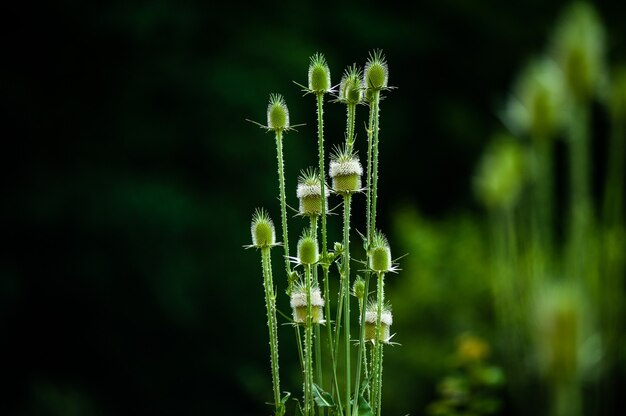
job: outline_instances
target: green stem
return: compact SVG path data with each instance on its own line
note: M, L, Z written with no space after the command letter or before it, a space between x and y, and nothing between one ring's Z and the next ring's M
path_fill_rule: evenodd
M321 334L320 325L316 323L315 328L315 353L316 375L316 381L319 386L323 386L323 373L322 368L321 345ZM317 238L317 216L310 216L310 223L312 235ZM312 266L313 278L313 282L319 286L318 275L318 269L317 264ZM323 409L324 408L320 408L320 415L324 415Z
M325 180L324 146L323 119L323 93L316 94L317 102L318 135L318 151L320 179L321 197L321 211L322 233L322 255L326 263L327 251L326 224L326 215Z
M313 378L313 365L312 342L312 316L311 293L311 266L307 264L305 267L306 293L307 305L307 313L305 333L305 360L306 364L305 375L305 415L310 415L314 413L312 392Z
M354 142L355 119L356 119L355 115L356 111L356 104L347 104L347 132L346 141L348 153L353 150Z
M283 244L285 255L285 269L287 273L287 277L291 275L291 267L289 259L289 244L288 240L287 217L286 204L284 170L284 165L282 143L282 131L277 129L276 134L277 158L278 164L279 188L280 194L282 227L283 239ZM288 292L291 293L291 279L289 279L289 287Z
M329 269L327 265L323 265L324 283L324 295L326 304L325 307L325 315L329 350L331 357L331 362L333 370L334 390L336 395L339 412L337 413L342 415L342 409L341 396L338 382L336 354L337 348L333 346L333 338L332 327L330 317L331 317L330 313L329 280ZM338 339L338 333L335 334L335 339Z
M367 274L364 283L364 299L359 300L360 324L359 346L355 380L354 396L355 401L358 400L360 389L360 379L362 362L364 361L364 380L367 380L367 360L365 350L365 311L366 313L365 302L369 288L369 274ZM354 415L356 416L358 412L358 406L354 406Z
M569 133L569 141L570 161L569 165L571 193L570 207L569 252L569 274L573 276L584 277L587 271L587 248L592 211L590 196L590 171L589 144L589 109L587 104L579 100L574 103L572 120Z
M350 415L351 404L350 400L351 386L351 373L350 324L350 292L349 288L350 282L350 235L349 237L350 224L351 194L346 194L344 197L344 213L343 236L343 244L344 250L342 263L344 270L342 278L343 286L343 291L345 306L344 326L345 340L345 355L346 370L345 374L346 380L346 414Z
M375 369L376 373L376 389L375 404L376 414L380 416L381 412L382 379L382 350L383 346L380 339L381 333L381 320L384 298L384 272L378 272L377 275L378 279L377 286L377 311L376 334L376 338L375 342L377 354L376 359L376 365Z
M274 292L271 266L270 251L270 247L265 247L261 249L266 304L270 340L271 364L272 378L274 394L274 402L277 413L281 405L280 398L280 386L279 377L277 325L276 314L275 296Z
M624 212L624 181L626 149L626 120L616 117L612 122L611 134L608 155L606 187L605 189L603 206L604 222L609 226L619 226L623 220Z
M367 157L366 180L366 225L368 244L368 248L372 240L373 236L373 232L371 229L371 199L372 163L373 132L373 119L374 117L373 104L370 104L369 119L367 130Z
M376 226L377 198L378 168L379 144L379 111L380 91L374 91L372 101L372 110L373 114L372 121L372 131L373 137L372 150L373 154L372 167L372 184L370 230L370 243Z

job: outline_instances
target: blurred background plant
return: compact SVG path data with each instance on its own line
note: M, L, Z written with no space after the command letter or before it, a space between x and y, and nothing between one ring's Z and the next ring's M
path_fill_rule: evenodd
M477 333L492 350L488 364L503 369L505 385L493 395L501 404L501 415L619 414L624 405L626 366L624 343L624 169L626 122L626 6L620 1L605 1L594 6L533 0L517 4L447 0L389 8L343 3L327 8L299 1L273 9L266 5L212 4L197 1L136 3L116 0L102 4L62 1L23 11L7 4L5 18L18 24L5 28L7 73L3 87L3 115L6 127L4 228L7 244L0 262L0 344L7 358L1 415L212 414L267 414L272 388L265 346L266 334L258 259L241 253L241 246L249 243L249 215L256 206L275 206L272 136L260 137L243 119L263 120L268 91L284 93L293 122L308 124L284 140L285 152L293 155L285 177L296 178L301 167L315 165L315 115L289 79L300 79L302 65L314 51L324 51L331 67L343 68L360 59L364 51L382 47L395 69L388 84L401 86L384 103L381 119L387 140L381 143L381 188L379 216L398 254L407 252L401 277L386 281L387 295L393 299L395 342L385 355L385 414L427 414L428 405L441 399L436 385L450 373L449 356L460 333ZM296 365L281 367L281 385L293 386L301 376ZM327 132L344 131L342 111L328 111ZM328 240L339 241L341 229L330 227ZM281 352L281 361L297 363L297 356ZM329 148L343 141L342 135L327 138ZM291 336L290 328L278 327L279 339ZM357 141L366 138L362 126L356 126ZM289 304L279 302L278 309L288 314ZM288 194L288 204L296 206L296 194Z
M489 364L490 346L481 338L468 334L464 334L459 337L456 353L453 357L452 363L455 369L454 373L443 378L438 385L439 399L428 406L428 414L435 416L455 416L459 415L474 416L495 414L500 409L502 402L498 391L504 382L504 375L501 368Z

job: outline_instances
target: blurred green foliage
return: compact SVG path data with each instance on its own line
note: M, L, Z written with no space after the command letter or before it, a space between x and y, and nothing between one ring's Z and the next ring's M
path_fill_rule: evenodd
M449 355L457 335L471 330L493 346L492 363L506 368L508 348L492 303L490 231L472 194L472 172L492 133L503 128L498 116L517 72L541 50L565 2L528 1L517 4L449 0L392 7L367 2L332 4L293 2L274 8L264 4L156 1L89 3L68 0L21 9L19 3L7 5L5 19L16 24L4 30L6 63L2 105L5 133L3 222L7 244L0 261L0 344L7 358L1 415L265 414L271 385L258 258L240 249L249 242L249 217L256 206L268 206L276 219L274 151L271 136L262 134L243 119L264 120L268 93L284 93L292 122L308 124L285 139L288 197L294 206L297 172L315 162L315 116L312 105L289 80L305 81L308 56L319 50L327 56L335 84L345 66L364 61L363 51L383 47L390 63L390 84L401 87L386 99L382 112L380 216L397 253L407 252L400 275L388 279L389 296L394 298L394 341L403 344L386 352L384 399L388 414L421 414L437 396L436 382L449 373ZM626 371L624 354L615 348L616 360L584 393L593 398L597 391L614 393L611 401L584 409L586 414L608 414L624 406L623 390ZM597 5L608 36L606 52L611 63L626 61L624 3L616 1ZM544 414L548 400L541 384L533 387L531 376L522 390L532 401L515 401L509 385L501 394L504 414ZM614 226L601 234L608 269L623 261L624 232ZM592 124L594 161L605 161L610 124L600 115ZM300 379L295 352L281 351L282 378L293 385ZM329 110L326 129L330 146L343 140L343 114ZM592 198L600 206L603 173L595 163ZM607 290L612 300L624 297L623 279ZM620 89L609 90L616 113L621 113ZM607 310L602 324L610 328L620 311ZM555 172L565 170L559 143ZM280 327L279 339L291 336L289 328ZM339 229L329 229L330 239L339 240ZM556 207L563 206L565 197L557 193ZM360 128L356 141L366 137Z

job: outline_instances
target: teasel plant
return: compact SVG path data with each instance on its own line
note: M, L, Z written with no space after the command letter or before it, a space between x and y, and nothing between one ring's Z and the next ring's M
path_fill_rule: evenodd
M611 376L618 362L624 303L623 287L626 258L626 228L624 222L625 100L626 78L618 67L611 72L606 57L606 35L600 18L591 4L576 1L565 8L557 22L544 53L530 62L520 73L503 112L503 122L510 132L496 134L497 139L488 146L478 166L474 182L476 192L488 211L491 224L494 261L492 284L495 311L505 339L509 386L520 407L527 407L525 386L543 382L548 392L549 414L556 416L577 416L592 408L595 415L611 408ZM604 130L592 127L608 119L607 149L601 154L594 153L598 146L593 143ZM562 138L566 174L557 175L555 141ZM597 389L596 399L583 393L593 388ZM609 113L605 119L597 117L603 108ZM562 238L554 231L560 228L564 230ZM603 180L599 192L592 188ZM594 385L601 379L608 385ZM563 194L563 204L556 199Z
M290 315L276 310L276 291L271 279L271 260L268 248L277 244L274 238L267 248L261 247L270 335L275 415L285 414L289 392L282 396L278 380L278 349L276 312L294 326L302 376L302 400L293 397L299 412L304 415L380 415L382 407L382 389L383 345L390 345L391 307L384 295L384 276L398 270L384 235L376 229L376 198L378 183L379 121L381 93L388 90L388 67L382 51L377 50L371 53L363 69L353 64L346 69L338 86L332 86L330 69L324 55L317 53L310 57L307 86L298 83L305 95L314 95L317 121L317 166L301 171L295 192L298 199L297 215L308 220L298 242L296 256L290 256L288 228L288 205L285 190L284 160L282 142L284 132L293 130L284 98L277 94L270 94L267 125L255 124L274 134L276 143L279 183L279 194L287 293L292 311ZM324 101L331 101L346 106L345 142L335 146L327 164L324 136ZM366 257L358 260L352 257L351 228L353 196L365 193L366 230L361 234ZM343 231L341 241L330 246L327 235L327 220L333 210L328 205L332 193L341 198ZM365 170L358 157L356 138L356 122L357 108L362 105L368 106L369 115L365 130L367 137L367 165ZM338 291L336 299L331 294L331 273L338 272ZM373 299L369 295L369 276L376 276L377 287ZM356 278L351 267L354 262L365 266ZM354 297L359 305L356 319L351 303ZM266 211L253 217L269 218ZM358 323L358 332L352 329L353 322ZM321 267L321 280L318 272Z

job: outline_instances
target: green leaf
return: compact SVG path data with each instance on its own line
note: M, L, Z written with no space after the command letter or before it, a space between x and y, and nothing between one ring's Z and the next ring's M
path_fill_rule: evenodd
M290 392L283 392L285 393L283 397L281 399L280 403L277 408L275 414L275 416L281 416L285 415L286 411L286 403L288 400L291 394Z
M373 413L371 408L369 404L364 398L362 395L359 395L358 402L358 416L373 416Z
M314 383L313 386L313 392L314 400L319 407L325 407L334 408L335 406L334 400L330 394L321 389L318 385Z

